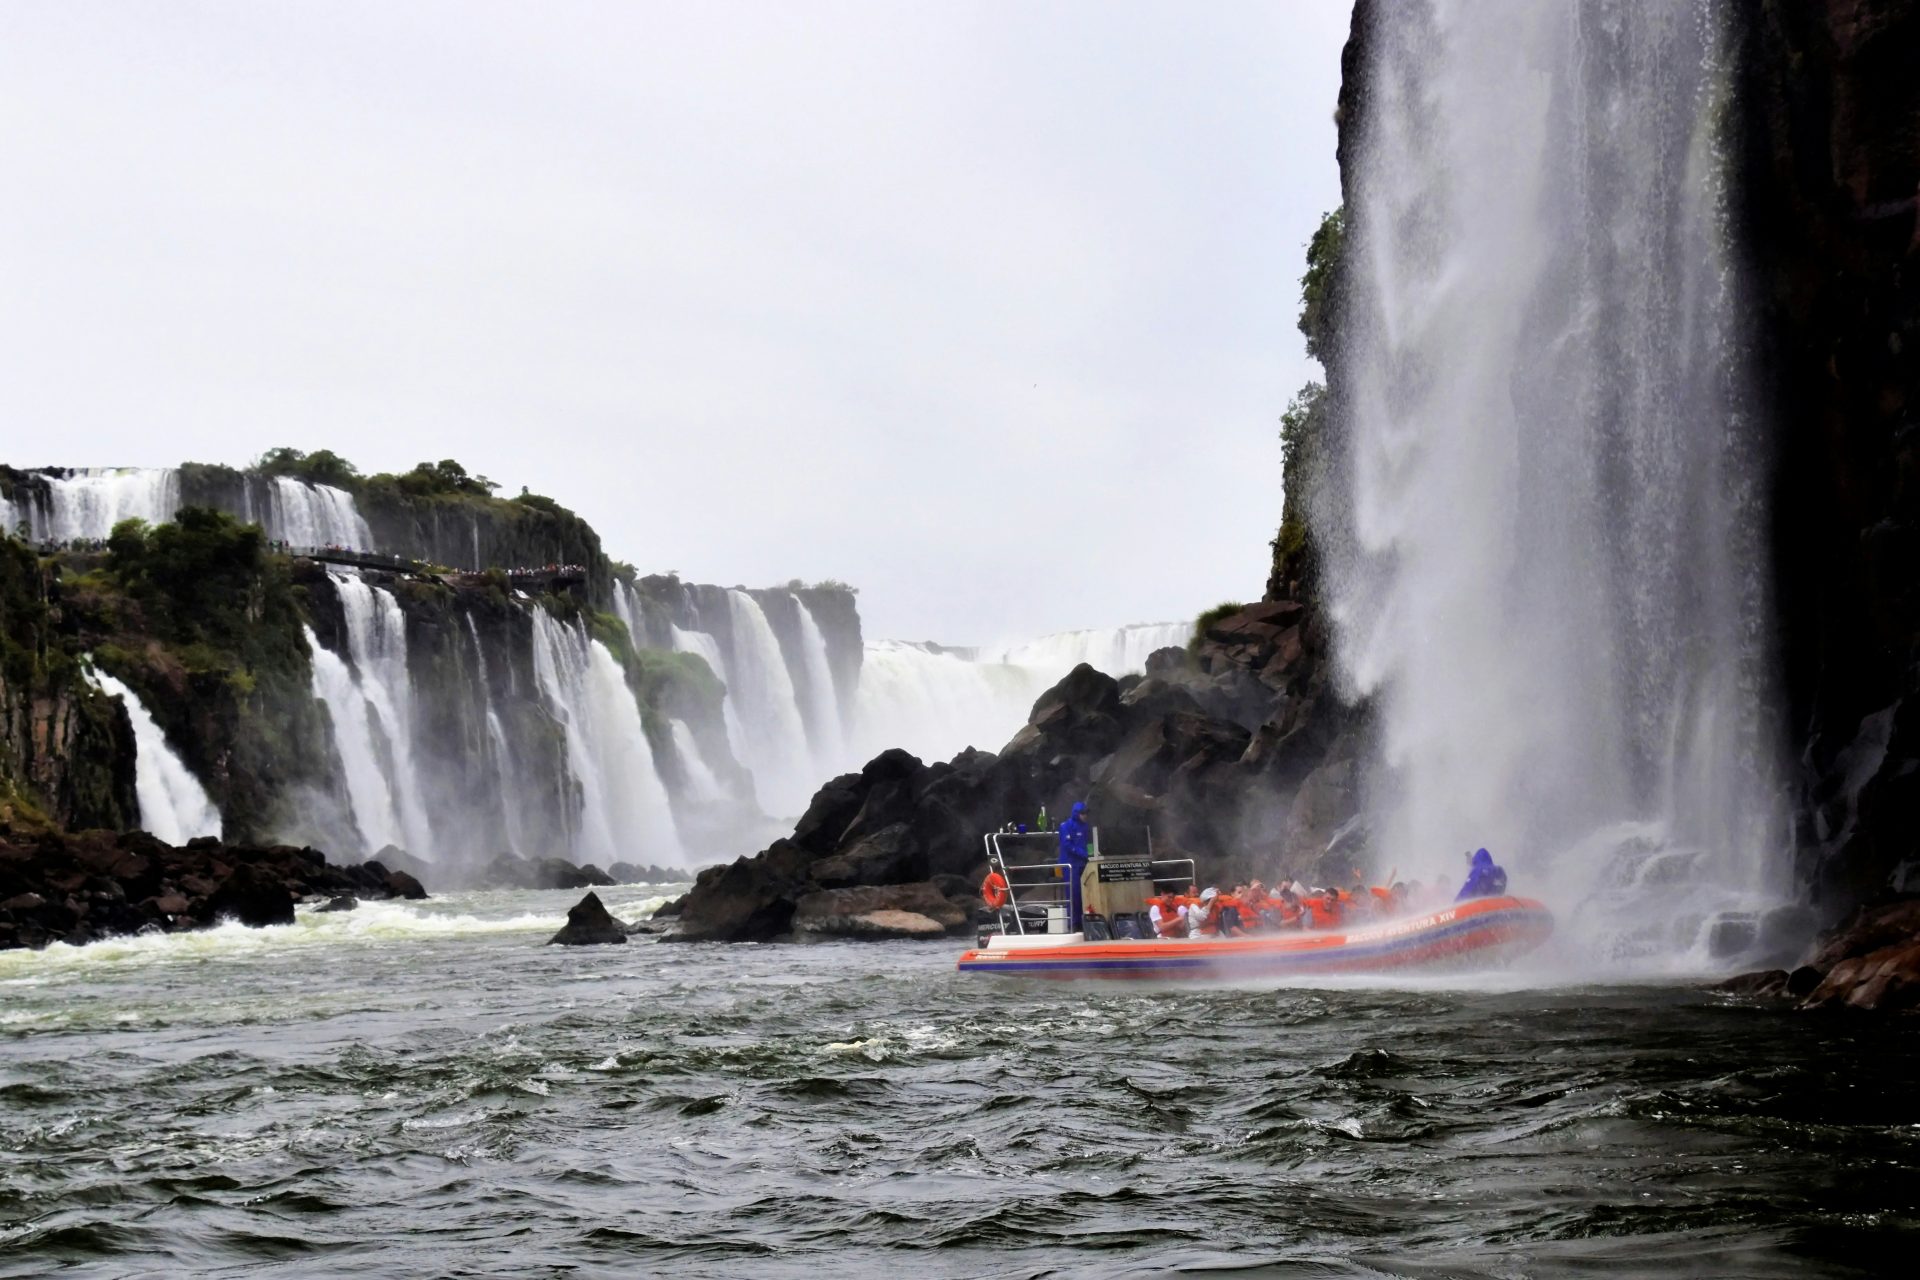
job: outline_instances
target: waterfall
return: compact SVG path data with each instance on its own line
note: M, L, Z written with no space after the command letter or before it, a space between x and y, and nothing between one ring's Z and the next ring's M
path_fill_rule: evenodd
M1133 624L1117 628L1084 630L1055 634L1008 646L983 650L979 656L982 661L1004 663L1030 669L1049 686L1083 662L1114 676L1143 670L1150 654L1162 648L1184 646L1192 633L1192 622Z
M701 754L697 740L691 728L685 721L676 718L670 720L670 731L672 742L686 772L688 798L698 803L715 803L727 799L726 791Z
M335 752L341 764L344 784L363 855L370 855L388 845L403 845L406 839L398 821L389 775L373 742L373 712L351 668L341 657L322 646L311 628L302 627L310 653L312 694L328 710Z
M802 813L823 776L810 751L794 685L772 627L758 602L742 589L726 592L732 631L732 658L722 675L745 734L734 746L744 750L744 763L752 771L761 803L778 817Z
M901 747L926 760L947 759L970 745L996 751L1021 728L1041 687L1033 672L1006 663L979 662L963 652L928 645L882 640L866 644L853 712L852 755L864 761L891 747Z
M924 759L947 759L967 746L998 751L1025 723L1035 700L1083 661L1116 678L1143 670L1147 656L1162 647L1185 644L1191 624L1169 623L1070 632L977 651L895 641L871 641L865 647L851 730L853 767L889 747L903 747Z
M359 513L353 496L342 489L286 477L274 477L268 490L267 517L263 523L269 538L297 547L340 546L364 551L373 549L373 539L369 527ZM245 516L253 519L251 510Z
M483 774L492 783L486 789L495 813L493 828L509 852L520 853L530 844L523 829L525 806L514 802L514 789L510 781L518 776L511 746L496 706L485 648L472 612L463 615L475 658L476 683L484 712L485 737Z
M91 681L109 695L121 699L132 726L136 743L135 780L141 827L167 844L180 845L193 838L222 835L222 817L203 788L166 741L165 735L139 698L126 684L103 672L90 671Z
M825 636L807 605L795 594L794 599L800 626L804 684L807 694L802 716L816 759L824 761L837 760L845 749L839 709Z
M535 675L549 709L564 730L569 770L580 793L572 844L576 860L604 866L621 860L671 865L683 860L665 789L657 773L637 703L619 664L605 646L588 636L583 625L562 623L542 609L533 613Z
M405 618L392 594L348 573L329 573L341 601L346 627L351 671L308 636L313 655L313 693L329 708L357 825L370 853L391 842L419 858L434 859L433 828L413 757L412 694L408 668Z
M104 540L117 522L136 517L155 525L172 519L180 504L178 473L171 469L139 468L89 468L72 470L64 476L42 473L48 489L45 511L36 511L31 503L25 504L32 539L49 541Z
M1385 782L1376 838L1382 862L1458 873L1461 850L1486 845L1505 857L1516 884L1594 917L1636 920L1619 950L1676 950L1713 906L1760 905L1785 832L1767 704L1763 462L1745 396L1738 271L1728 226L1720 118L1732 92L1718 4L1482 5L1436 0L1382 11L1350 195L1342 457L1314 515L1328 535L1328 587L1342 671L1356 691L1378 697Z

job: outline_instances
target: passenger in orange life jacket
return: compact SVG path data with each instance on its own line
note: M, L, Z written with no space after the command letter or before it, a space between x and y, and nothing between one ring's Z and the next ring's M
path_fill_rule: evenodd
M1189 937L1218 936L1220 928L1219 912L1217 904L1219 896L1217 888L1210 887L1201 893L1197 903L1188 910Z
M1340 926L1343 918L1337 890L1329 888L1307 898L1305 904L1310 916L1308 927L1315 929L1331 929Z
M1148 900L1150 919L1159 938L1183 938L1187 936L1186 909L1179 894L1169 890Z
M1215 901L1216 918L1221 936L1241 936L1247 933L1251 911L1244 886L1237 886L1229 893L1219 894Z
M1271 915L1279 928L1289 929L1302 927L1305 911L1299 897L1290 885L1283 885L1277 894L1270 897Z
M1270 897L1264 884L1256 879L1248 884L1242 892L1244 904L1243 922L1248 932L1260 932L1272 927L1273 923L1270 917Z

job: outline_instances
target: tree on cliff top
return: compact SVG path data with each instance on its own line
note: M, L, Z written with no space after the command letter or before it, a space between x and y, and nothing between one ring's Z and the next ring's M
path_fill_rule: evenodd
M410 471L394 478L394 482L403 493L422 497L450 494L486 498L500 487L485 476L469 474L462 464L452 459L444 459L436 463L422 462Z
M149 527L136 518L116 524L109 539L109 570L137 601L160 639L180 644L207 644L230 653L248 651L250 634L261 619L268 589L264 535L258 525L244 524L214 508L182 507L171 522Z
M1344 208L1337 208L1325 214L1307 247L1307 269L1301 280L1301 309L1297 326L1305 338L1308 355L1325 365L1332 351L1336 322L1336 273L1344 238Z
M254 461L250 468L256 474L272 477L283 476L340 488L351 488L360 477L355 465L330 450L320 450L309 453L285 446L269 450Z

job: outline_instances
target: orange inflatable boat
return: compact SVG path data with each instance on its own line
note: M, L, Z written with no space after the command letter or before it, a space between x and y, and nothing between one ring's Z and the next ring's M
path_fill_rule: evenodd
M957 962L960 972L1032 978L1103 978L1230 981L1495 966L1537 947L1553 933L1552 914L1538 901L1510 896L1469 900L1432 911L1343 930L1295 930L1238 937L1089 941L1080 933L1000 933L964 953Z

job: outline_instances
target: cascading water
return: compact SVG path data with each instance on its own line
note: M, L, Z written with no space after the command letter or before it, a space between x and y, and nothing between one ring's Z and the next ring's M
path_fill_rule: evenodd
M697 803L709 804L723 801L727 798L725 789L701 753L698 742L691 728L686 722L676 718L670 721L671 740L687 776L687 797Z
M373 712L348 662L323 646L310 628L302 627L310 654L312 694L328 710L334 749L342 770L342 781L363 855L391 845L402 845L406 838L398 820L390 778L374 740Z
M170 521L180 506L178 473L171 469L137 468L90 468L74 470L64 476L46 475L47 497L44 511L25 503L31 538L50 541L104 540L119 521L135 517L152 524Z
M1383 14L1370 36L1374 55L1350 200L1342 458L1319 503L1342 669L1358 692L1378 696L1384 771L1375 790L1381 860L1456 872L1460 851L1484 844L1505 856L1517 886L1541 892L1616 953L1683 950L1710 909L1764 904L1785 833L1769 721L1759 453L1747 409L1719 141L1729 88L1718 5L1487 5L1435 0Z
M269 490L264 524L268 537L298 547L343 547L360 550L373 550L373 537L351 494L331 486L314 484L288 477L273 477Z
M133 729L136 744L135 781L142 828L168 844L179 845L197 837L222 835L222 817L201 785L168 744L164 734L136 694L121 681L103 672L91 671L91 679L100 689L123 702Z
M853 714L852 755L862 761L892 747L901 747L926 760L948 759L970 745L996 751L1023 726L1040 688L1032 672L1009 664L976 662L967 652L892 640L866 644Z
M351 573L330 574L342 604L352 668L348 673L335 655L324 653L309 633L309 645L314 651L314 692L329 708L358 827L371 852L391 842L419 858L435 857L432 825L413 760L412 694L408 669L405 616L390 592L372 586Z
M987 649L978 654L981 661L1008 664L1028 669L1049 686L1083 662L1097 669L1115 676L1144 670L1147 658L1158 649L1183 646L1191 635L1192 623L1148 623L1054 634L1015 644Z
M564 624L543 610L533 612L534 669L543 697L565 733L569 770L580 793L572 844L576 860L605 866L621 860L673 865L683 860L664 785L660 781L637 704L618 663L604 645L588 636L583 626Z
M803 716L816 759L824 761L838 760L844 749L844 735L825 636L807 605L795 595L795 602L801 633L801 652L803 667L803 686L807 692Z
M820 780L820 772L811 753L792 678L775 634L761 606L746 591L730 590L727 595L732 637L732 655L722 674L744 734L733 742L755 779L760 802L774 815L788 815L803 812Z
M1191 625L1167 623L1065 633L979 651L894 641L873 641L865 647L850 736L856 764L891 746L903 747L926 759L946 759L969 746L996 751L1024 725L1035 700L1083 661L1116 678L1143 670L1148 655L1161 648L1185 644Z

